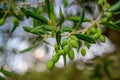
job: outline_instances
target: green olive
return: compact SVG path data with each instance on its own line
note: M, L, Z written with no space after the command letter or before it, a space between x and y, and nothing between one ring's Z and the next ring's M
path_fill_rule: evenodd
M53 61L54 60L50 60L46 63L48 64L46 65L49 70L53 70L53 69L55 65Z
M15 27L19 26L19 19L15 17L13 19L14 28Z
M1 26L5 23L5 19L3 18L1 18L0 21L0 26Z
M61 49L56 52L60 55L64 55L64 50Z
M94 34L97 32L97 29L93 27L90 29L90 31L93 35Z
M85 43L88 49L92 46L91 45L89 42L87 42Z
M102 21L103 23L108 21L108 17L105 17L101 19L101 23Z
M70 49L69 45L65 45L63 48L65 54L68 54Z
M75 56L74 53L73 49L70 49L70 52L68 54L69 59L72 60L73 60Z
M108 18L112 16L112 12L108 12L107 15Z
M78 42L75 41L77 40L70 40L70 42L73 48L77 48L78 46Z
M86 49L85 48L81 48L81 52L82 56L85 56L86 54Z
M111 6L108 2L106 5L107 8L110 8Z
M105 42L106 40L104 36L102 35L100 35L100 40L101 42Z
M52 59L54 63L58 62L58 61L60 57L58 54L55 54Z
M104 0L98 0L98 4L101 5L103 4Z
M67 44L67 39L66 38L62 40L62 46L68 45Z
M78 38L76 36L72 35L71 38L71 40L76 40L74 41L78 42Z
M93 36L94 41L95 40L99 38L100 37L100 33L98 32L97 34L96 32Z

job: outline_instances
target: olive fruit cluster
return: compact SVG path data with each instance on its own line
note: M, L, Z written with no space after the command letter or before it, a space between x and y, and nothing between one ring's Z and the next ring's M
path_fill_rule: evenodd
M102 35L101 30L100 28L96 28L94 25L93 28L92 26L88 32L90 33L86 33L91 36L93 36L91 37L95 40L99 39L101 42L105 42L106 41L105 36ZM88 47L90 47L90 43L87 42L86 45Z
M57 63L60 57L61 56L57 53L55 53L52 58L52 59L48 61L47 66L47 67L49 70L53 70L53 69L55 65L55 63Z
M48 69L51 70L54 68L56 62L57 63L59 60L60 56L69 56L67 57L71 60L73 60L75 55L74 54L74 50L71 48L77 48L78 46L78 38L76 36L72 35L71 37L63 39L61 43L61 46L59 46L55 44L54 48L55 46L55 53L52 58L52 59L48 61L47 66Z

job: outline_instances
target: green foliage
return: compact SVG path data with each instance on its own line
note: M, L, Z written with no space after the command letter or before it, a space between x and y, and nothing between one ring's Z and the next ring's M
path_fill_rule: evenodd
M119 9L120 9L120 1L117 2L112 6L107 10L109 11L115 11Z
M102 35L102 30L100 26L103 25L114 30L120 31L120 27L118 25L120 22L119 20L115 22L112 19L113 14L115 13L119 14L120 5L120 1L119 1L112 6L105 0L98 0L98 5L100 8L100 12L98 16L93 20L92 20L85 18L85 15L86 7L83 7L82 13L81 16L70 15L65 17L63 13L61 5L59 8L59 17L57 20L56 15L54 9L54 5L52 1L48 0L44 0L45 4L45 6L47 13L49 19L42 15L43 11L41 7L35 8L33 8L33 10L27 8L23 6L20 8L19 8L13 3L11 3L10 7L5 13L3 17L3 18L0 19L0 26L1 26L5 23L5 19L9 13L10 10L12 10L14 15L13 22L14 25L12 31L10 32L12 32L19 26L20 22L20 20L23 20L25 16L27 17L31 17L33 20L33 26L29 27L27 25L23 26L23 29L27 32L36 35L36 40L33 44L33 45L25 49L20 51L22 53L28 52L42 43L47 43L44 41L48 38L54 38L56 39L56 43L54 45L54 50L53 52L55 53L52 58L52 59L49 60L47 64L47 68L52 71L55 65L59 60L59 59L62 55L64 62L65 67L66 65L66 57L68 56L70 60L72 60L76 57L74 55L76 54L73 49L73 48L78 50L80 49L79 53L80 52L84 57L87 54L86 49L82 47L85 46L87 46L88 50L91 46L91 44L96 44L97 41L105 42L105 38L103 34ZM76 25L72 26L64 26L63 24L65 20L73 21L72 22ZM67 7L68 3L68 0L63 0L64 7ZM90 24L85 27L81 26L84 22L88 22ZM89 0L85 0L86 2ZM83 1L79 1L77 2L81 2ZM108 10L104 10L104 8L106 9ZM82 45L79 44L82 43ZM4 72L5 74L7 73L5 72ZM86 44L83 44L84 43Z

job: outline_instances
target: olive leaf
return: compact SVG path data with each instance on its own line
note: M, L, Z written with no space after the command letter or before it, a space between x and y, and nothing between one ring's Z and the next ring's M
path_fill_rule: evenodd
M59 31L56 32L56 37L57 45L59 45L61 40L61 32Z
M79 22L81 20L81 16L69 16L67 19L74 22ZM90 20L86 18L85 19L84 17L83 22L90 22L92 20Z
M50 19L53 25L56 21L56 15L54 10L54 6L52 2L50 5Z
M13 75L12 72L5 70L2 68L0 72L1 72L5 75L8 76L12 76ZM0 78L0 80L1 80L1 79Z
M47 9L48 17L50 18L51 22L55 22L56 20L56 16L54 11L54 7L52 3L51 4L49 0L45 0L45 2Z
M49 25L45 25L41 28L47 31L52 31L52 29Z
M64 66L66 66L66 54L64 54L63 57L64 62Z
M66 27L61 28L61 32L72 32L73 30L73 28L68 26L64 26Z
M119 9L120 9L120 1L117 2L108 9L108 11L115 11Z
M31 46L25 49L20 51L22 53L28 52L29 51L38 46L39 46L40 43L44 40L42 36L41 39L40 39L37 41Z
M50 4L49 0L45 0L45 4L47 9L48 16L50 19Z
M64 17L61 7L59 9L60 17L59 22L58 20L57 26L61 25L64 21L65 18Z
M48 20L43 16L29 10L24 8L21 8L22 12L28 16L29 16L42 22L43 23L48 24Z
M20 13L22 12L21 11L20 9L18 14L18 10L17 6L12 5L11 8L13 12L13 15L19 19L19 20L23 20L23 15L22 17Z
M4 77L0 76L0 80L6 80Z
M25 26L22 28L27 32L32 33L38 35L44 34L48 34L49 33L40 27L35 27L33 28Z
M96 43L93 38L87 35L83 34L75 34L75 36L79 39L81 39L87 42L92 43Z
M81 25L84 20L85 14L85 8L83 8L81 18L79 18L79 21L76 27L74 28L76 29L80 28L78 27L81 26Z
M109 28L113 29L117 31L120 31L120 27L115 24L116 23L111 22L105 23L104 22L100 23L100 24L104 25Z
M120 24L120 20L118 20L113 23L117 24Z
M114 14L120 14L120 11L119 11Z
M68 0L63 0L63 1L65 8L68 4Z

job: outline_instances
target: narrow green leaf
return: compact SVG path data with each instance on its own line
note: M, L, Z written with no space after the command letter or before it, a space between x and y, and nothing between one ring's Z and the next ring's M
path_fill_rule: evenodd
M63 1L65 8L68 4L68 0L63 0Z
M0 80L6 80L4 77L0 76Z
M114 14L120 14L120 11L119 11Z
M8 76L12 76L13 75L12 72L2 69L1 68L1 72L5 75Z
M108 11L115 11L119 9L120 9L120 1L117 2L108 9Z
M65 26L67 27L63 27L61 30L61 32L72 32L73 30L73 28L71 27Z
M49 25L45 25L42 29L43 29L47 31L52 31L52 29Z
M29 32L33 29L30 27L24 26L23 29L27 32Z
M56 15L54 10L54 6L52 2L50 5L50 19L52 23L55 23L56 21Z
M83 8L81 18L80 18L78 23L76 27L74 28L76 29L80 28L78 27L81 26L81 25L84 20L85 12L85 8Z
M56 33L56 39L58 46L60 44L61 38L61 33L62 32L58 31Z
M69 20L75 22L79 22L81 18L80 16L71 16L67 18ZM86 18L85 19L84 17L83 22L90 22L92 20L90 20Z
M29 16L42 22L46 24L48 24L48 20L43 16L29 10L24 8L21 8L22 12L28 16Z
M79 39L81 39L87 42L92 43L96 43L93 38L87 35L83 34L75 34L75 36Z
M63 57L64 62L64 66L66 66L66 54L64 54Z
M35 27L33 28L24 26L23 29L27 32L39 35L43 34L47 34L49 33L40 27Z
M44 30L40 27L35 27L37 28L33 28L30 32L32 33L45 34L46 34L46 31Z
M49 0L45 0L45 4L47 9L48 16L50 19L50 1Z
M117 24L120 24L120 20L118 20L113 23Z
M112 22L105 23L101 22L103 23L99 23L106 26L107 27L117 31L120 31L120 27L116 25L116 24Z
M22 28L27 32L32 33L37 35L41 34L37 31L38 32L34 31L33 30L32 32L33 28L25 26Z
M61 7L59 9L60 18L57 24L57 26L61 25L64 21L65 18L64 17Z
M13 15L19 19L19 20L23 20L24 19L20 16L15 14Z
M29 51L38 46L44 39L42 37L40 40L36 42L31 46L25 49L20 51L22 53L28 52Z

